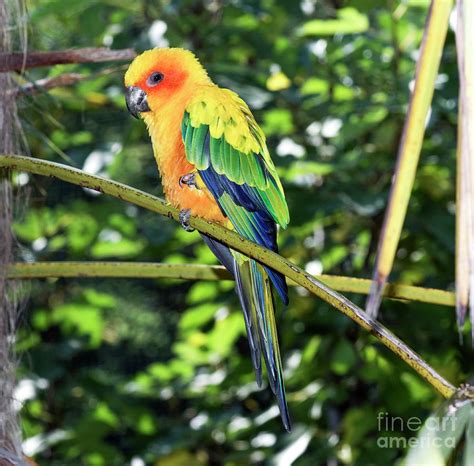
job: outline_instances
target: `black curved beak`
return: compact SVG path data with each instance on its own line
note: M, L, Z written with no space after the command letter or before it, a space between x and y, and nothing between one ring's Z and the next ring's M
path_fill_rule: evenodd
M125 98L127 109L131 115L138 119L140 113L147 112L151 110L148 105L146 93L138 87L130 86L126 88Z

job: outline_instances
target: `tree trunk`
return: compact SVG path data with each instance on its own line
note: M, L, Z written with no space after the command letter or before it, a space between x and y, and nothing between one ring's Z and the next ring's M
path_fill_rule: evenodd
M12 212L13 194L8 172L4 171L0 173L0 465L9 465L22 463L21 434L17 413L14 404L14 398L16 363L13 348L15 340L15 328L17 317L16 295L15 284L6 280L6 270L13 257ZM13 90L16 86L12 77L9 73L0 73L0 153L14 153L18 151L18 119ZM0 0L0 50L5 52L11 50L12 12L20 11L19 0ZM18 30L23 30L23 26L18 22Z

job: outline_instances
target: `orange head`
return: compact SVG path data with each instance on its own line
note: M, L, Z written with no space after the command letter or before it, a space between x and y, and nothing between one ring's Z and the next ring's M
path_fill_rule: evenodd
M125 75L126 97L127 107L132 115L136 117L142 112L159 112L161 108L170 105L175 106L178 99L191 95L192 91L198 86L211 83L206 71L192 52L178 48L162 48L149 50L136 57L129 67Z

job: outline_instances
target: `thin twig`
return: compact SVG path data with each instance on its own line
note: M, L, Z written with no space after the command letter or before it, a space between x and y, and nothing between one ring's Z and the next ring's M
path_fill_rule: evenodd
M200 218L191 217L189 223L191 227L264 264L281 273L337 309L372 334L388 348L412 368L441 394L448 398L453 395L456 389L415 352L377 321L373 320L361 309L349 300L291 262L272 251L256 244L219 225ZM55 177L64 181L107 194L168 217L179 221L179 211L160 199L147 193L120 183L85 173L80 170L60 164L28 157L12 155L0 155L0 166L50 177Z
M90 48L75 49L46 52L27 52L27 54L19 53L0 53L0 72L22 70L36 67L49 66L60 64L87 63L96 62L121 61L129 61L136 57L136 52L132 49L111 50L107 48L98 48L88 47Z
M115 67L107 68L97 73L88 74L74 73L66 73L49 78L45 78L24 84L16 90L16 94L27 94L31 95L39 92L43 92L58 87L72 86L83 81L97 78L101 76L106 76L119 71L124 71L127 65Z
M11 279L66 278L85 278L89 277L118 278L162 278L192 280L208 280L212 281L233 280L233 276L222 266L213 266L201 264L173 264L140 262L88 261L63 261L55 262L13 263L7 273L7 277ZM454 293L442 290L404 285L395 283L387 283L384 292L384 297L397 300L414 301L453 307L455 303ZM361 294L368 294L370 287L370 280L350 277L323 274L315 277L337 291ZM292 280L289 285L297 285Z
M49 78L45 78L37 80L38 81L29 82L19 87L17 93L20 94L34 94L35 92L48 90L55 87L70 86L87 79L91 76L78 73L65 73L60 75Z

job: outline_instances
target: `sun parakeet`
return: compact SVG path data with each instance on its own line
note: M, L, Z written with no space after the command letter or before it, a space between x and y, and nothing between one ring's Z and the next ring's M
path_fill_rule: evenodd
M289 213L282 186L267 148L265 137L245 102L235 93L214 84L194 54L187 50L176 48L150 49L134 59L125 75L126 98L127 108L134 117L141 116L147 125L167 202L180 209L181 224L188 230L189 215L198 216L236 230L240 235L277 252L277 225L285 228L289 221ZM272 285L285 305L288 303L288 291L284 276L208 237L201 235L219 261L235 276L237 293L243 310L253 363L258 384L262 383L262 355L265 362L270 385L277 398L284 426L289 431L291 427L286 398L274 311Z

